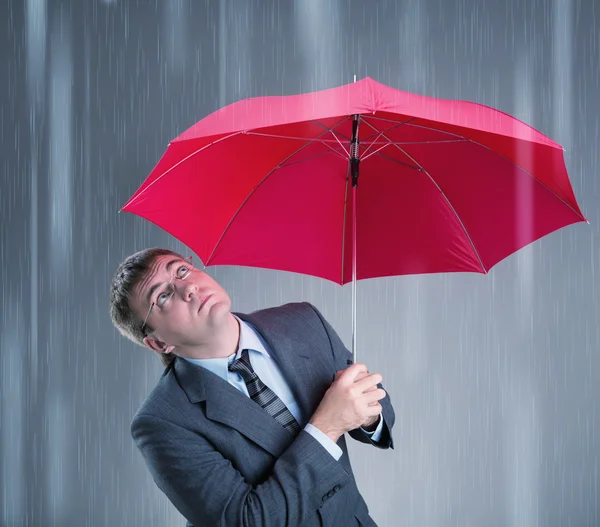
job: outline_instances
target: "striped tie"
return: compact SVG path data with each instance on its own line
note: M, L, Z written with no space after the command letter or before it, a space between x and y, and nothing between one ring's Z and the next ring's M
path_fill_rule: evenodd
M267 386L263 383L254 371L249 359L248 350L244 349L240 358L229 365L229 371L239 373L245 381L250 397L264 409L292 434L297 435L300 430L299 424L280 398Z

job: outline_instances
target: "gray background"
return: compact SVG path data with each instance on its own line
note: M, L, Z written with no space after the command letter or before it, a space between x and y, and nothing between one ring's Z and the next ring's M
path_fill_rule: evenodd
M396 409L395 450L380 451L350 440L350 454L359 484L376 522L382 526L596 526L600 524L600 458L598 286L596 273L600 273L598 155L600 135L600 3L596 0L526 0L283 1L261 0L85 1L5 0L0 7L1 76L0 309L1 348L0 519L2 525L63 526L179 526L184 520L157 489L129 435L130 419L163 370L157 357L120 337L108 318L108 283L118 263L133 251L154 245L189 251L158 228L131 214L116 213L156 164L169 140L220 106L248 96L289 94L337 86L368 75L390 86L426 95L484 103L518 117L562 144L576 196L591 225L577 224L548 236L498 264L488 276L469 274L394 277L358 283L358 358L382 376ZM208 270L230 292L235 310L246 311L305 299L319 307L349 346L351 333L351 288L289 273L223 266Z

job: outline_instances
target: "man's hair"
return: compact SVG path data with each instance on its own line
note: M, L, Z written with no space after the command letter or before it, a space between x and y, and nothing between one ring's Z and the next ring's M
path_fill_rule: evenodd
M138 345L146 347L143 341L144 337L154 330L147 322L145 330L142 330L143 321L132 309L129 302L133 295L133 290L146 276L156 259L163 255L171 255L183 258L180 254L167 249L155 248L149 248L135 253L124 260L118 267L110 285L110 315L113 323L120 333ZM173 354L167 354L156 352L162 363L165 367L170 365L175 358Z

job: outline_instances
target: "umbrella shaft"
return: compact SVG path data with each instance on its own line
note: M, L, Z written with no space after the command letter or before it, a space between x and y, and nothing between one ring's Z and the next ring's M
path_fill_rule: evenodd
M356 293L356 256L357 252L356 241L356 202L357 186L352 187L353 214L352 223L352 343L353 363L356 364L356 328L357 324L356 317L357 306Z
M356 328L357 324L356 315L357 307L356 292L357 272L356 274L357 260L357 245L356 241L357 235L357 191L359 171L358 145L359 147L358 135L359 121L360 117L357 113L353 119L352 136L350 148L351 157L350 162L352 181L352 345L353 363L356 363Z

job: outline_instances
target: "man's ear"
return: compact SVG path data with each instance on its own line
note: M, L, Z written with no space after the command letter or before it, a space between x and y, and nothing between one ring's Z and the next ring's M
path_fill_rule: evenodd
M144 344L149 348L154 351L160 353L168 354L172 352L175 346L168 346L163 342L156 338L151 336L146 336L143 340Z

